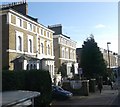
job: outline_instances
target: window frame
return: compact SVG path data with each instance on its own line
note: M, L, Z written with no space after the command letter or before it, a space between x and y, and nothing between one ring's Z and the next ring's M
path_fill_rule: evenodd
M22 40L21 36L18 36L18 48L17 46L18 51L22 51Z
M32 23L28 22L27 25L28 30L30 31L34 30L33 29Z
M47 30L47 36L49 39L50 35L49 32Z
M41 34L42 36L44 32L42 28L41 29Z
M23 20L21 18L17 17L16 20L16 25L19 27L23 27Z
M33 36L32 35L28 35L28 53L33 53L33 46L34 42L33 44ZM31 41L31 43L30 45L30 41ZM32 45L32 46L29 46L31 45Z
M42 42L40 43L41 47L41 54L44 54L44 43Z
M33 40L29 39L29 43L30 49L29 48L31 54L32 52L32 41Z
M48 44L47 48L49 48L47 50L49 56L50 54L50 45Z
M23 33L18 31L14 31L16 32L16 51L19 52L23 52ZM21 39L21 50L18 49L19 45L19 36Z

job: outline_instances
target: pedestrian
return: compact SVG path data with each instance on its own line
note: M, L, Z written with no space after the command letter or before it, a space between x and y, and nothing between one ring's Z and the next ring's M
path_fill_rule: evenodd
M56 81L57 83L56 76L53 80L53 84L56 85Z
M113 83L114 82L110 81L111 91L113 88Z
M103 87L101 82L98 83L98 88L101 94L101 92Z
M58 85L59 86L61 86L61 82L59 80Z

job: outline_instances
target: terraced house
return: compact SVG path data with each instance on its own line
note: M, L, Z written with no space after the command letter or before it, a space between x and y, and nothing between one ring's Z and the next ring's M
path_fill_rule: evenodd
M72 74L71 69L73 65L74 67L74 71L77 75L78 73L78 63L76 61L76 42L69 37L63 34L62 31L62 25L60 24L56 24L58 25L52 25L47 27L54 31L56 32L53 34L54 44L53 42L54 47L55 61L55 68L56 70L54 71L58 71L59 67L63 64L65 64L67 72L67 76L71 78L72 76Z
M1 21L2 27L2 67L3 69L16 70L20 70L41 69L45 69L49 70L52 77L53 77L54 73L54 62L53 43L53 35L54 31L51 30L46 27L38 22L37 18L34 18L28 15L28 4L25 2L16 2L9 4L3 5L2 4L0 13L2 17L2 23Z
M110 51L109 52L109 56L108 55L108 50L100 48L101 51L103 55L103 57L106 62L108 69L110 65L110 68L117 68L118 66L118 57L117 53ZM110 58L108 60L108 57ZM110 59L110 62L109 60ZM110 63L110 64L109 65L109 63Z

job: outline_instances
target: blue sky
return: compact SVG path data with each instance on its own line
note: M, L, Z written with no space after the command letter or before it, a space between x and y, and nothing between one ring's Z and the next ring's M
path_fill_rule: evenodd
M29 15L34 17L38 18L39 22L45 26L57 24L62 24L63 30L63 34L67 34L66 35L71 37L71 39L77 42L77 47L82 47L83 41L85 41L88 36L92 33L94 36L95 40L98 44L98 46L102 48L107 49L107 42L111 42L111 44L109 46L110 50L115 51L113 52L118 52L118 3L116 2L28 2L28 11Z

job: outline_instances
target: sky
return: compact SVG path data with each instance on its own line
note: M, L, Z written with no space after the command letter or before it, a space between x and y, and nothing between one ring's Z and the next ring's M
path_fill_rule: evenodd
M109 49L114 52L118 52L118 2L40 2L40 0L36 2L28 2L28 14L33 17L38 18L39 23L40 23L46 26L51 25L58 24L62 24L62 33L68 36L73 40L77 42L77 48L81 48L83 44L83 43L92 33L94 36L94 38L100 48L107 49L107 42L111 42L111 44L109 44Z
M116 2L28 2L28 14L31 16L38 18L39 22L40 23L46 26L51 25L58 24L62 24L63 32L64 35L70 36L71 39L77 42L77 48L81 48L84 41L92 34L94 35L94 38L100 48L107 49L107 42L111 42L111 44L109 44L109 49L114 52L118 52L118 3Z

